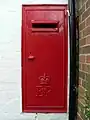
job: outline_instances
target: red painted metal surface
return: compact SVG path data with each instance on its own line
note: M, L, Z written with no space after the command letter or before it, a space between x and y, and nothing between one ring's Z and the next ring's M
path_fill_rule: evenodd
M67 16L66 12L67 8L67 5L31 5L29 6L23 6L22 10L23 14L22 19L22 100L23 106L22 111L25 112L44 112L54 113L67 112L67 87L68 63L68 36Z

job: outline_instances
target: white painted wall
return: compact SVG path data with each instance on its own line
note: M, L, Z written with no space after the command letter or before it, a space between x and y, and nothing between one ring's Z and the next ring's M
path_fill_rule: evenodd
M21 17L21 10L22 4L50 4L64 4L68 3L67 0L0 0L0 120L34 120L35 118L35 114L23 114L21 110L22 110L21 107L21 85ZM39 120L68 120L68 113L66 114L39 114L38 117Z

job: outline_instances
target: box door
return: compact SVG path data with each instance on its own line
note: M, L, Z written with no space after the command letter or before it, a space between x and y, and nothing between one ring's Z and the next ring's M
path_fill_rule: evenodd
M67 62L68 48L67 25L67 17L66 12L67 6L53 5L54 6L46 5L41 5L39 6L35 5L33 6L23 6L23 10L22 37L22 94L23 112L50 112L48 113L57 112L67 112L67 77L68 73L67 69L68 61Z

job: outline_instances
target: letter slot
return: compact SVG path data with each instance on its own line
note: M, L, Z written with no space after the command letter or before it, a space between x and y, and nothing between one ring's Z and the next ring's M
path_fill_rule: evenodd
M36 21L32 20L32 32L58 32L59 28L58 30L58 23L60 22L56 21Z

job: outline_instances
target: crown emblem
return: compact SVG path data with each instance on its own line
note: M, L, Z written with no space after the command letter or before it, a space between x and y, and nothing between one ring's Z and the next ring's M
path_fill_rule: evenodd
M50 76L48 76L45 72L44 75L39 77L40 83L42 85L49 85L50 83Z

